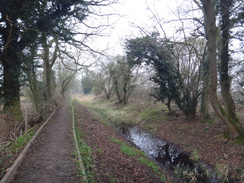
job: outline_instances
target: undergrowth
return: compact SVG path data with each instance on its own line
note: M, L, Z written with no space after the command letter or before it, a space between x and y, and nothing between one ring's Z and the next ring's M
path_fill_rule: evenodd
M16 141L13 146L13 151L15 152L19 151L19 149L23 148L30 140L35 134L35 132L33 131L28 131L28 132L21 136L16 139Z
M27 132L21 136L16 138L16 140L12 142L8 142L6 145L6 147L1 147L0 150L1 150L0 155L0 179L3 177L6 172L6 171L11 165L14 161L15 155L19 153L31 139L35 134L35 127L34 127L30 129Z

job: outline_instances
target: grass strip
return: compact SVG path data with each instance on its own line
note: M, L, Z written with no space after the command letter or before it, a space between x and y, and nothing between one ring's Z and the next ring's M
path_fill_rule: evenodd
M74 108L71 101L72 114L73 116L73 129L75 140L76 145L76 149L77 149L75 154L79 161L78 163L80 167L80 175L83 179L83 182L95 183L95 174L93 170L94 166L92 163L92 153L91 149L82 139L82 132L80 129L76 128L77 120L76 120Z
M159 176L162 182L166 182L166 179L163 171L160 166L159 166L153 161L147 158L147 155L146 157L145 153L130 145L120 141L113 137L111 137L110 140L115 143L121 146L120 147L121 152L131 157L137 161L145 165L150 168L153 172Z

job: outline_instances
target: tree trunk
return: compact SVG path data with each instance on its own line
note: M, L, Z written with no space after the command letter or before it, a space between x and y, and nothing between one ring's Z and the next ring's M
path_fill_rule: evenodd
M33 66L28 66L33 68L31 68L31 71L26 71L27 75L30 88L32 93L36 112L40 112L41 106L40 101L41 103L40 94L40 88L39 88L37 79L36 74L34 68L36 66L31 65Z
M50 49L48 44L45 35L43 35L42 38L43 55L43 60L44 74L43 78L45 87L46 99L48 101L50 101L52 94L52 65L51 61L49 57L49 49Z
M123 91L123 104L126 105L127 103L127 85L128 79L127 82L124 78L124 85L122 89Z
M50 64L45 61L45 79L46 83L45 83L47 95L47 100L49 101L51 99L52 93L52 67L51 69Z
M225 110L221 106L217 96L217 78L216 57L216 36L217 32L215 22L216 19L215 16L214 4L213 4L212 0L201 0L203 5L205 20L205 29L208 41L208 57L209 63L210 83L210 93L211 103L214 110L217 115L227 127L229 134L229 138L230 140L234 140L243 135L241 128L237 126L235 122L229 117Z
M105 95L107 100L109 100L111 95L111 90L110 85L109 83L107 89L106 86L106 82L104 82L102 88L102 90Z
M76 73L76 70L74 73L62 81L61 87L61 91L60 93L64 98L64 95L67 90L69 84L74 77Z
M21 52L18 46L18 42L17 41L18 37L14 32L14 23L9 23L8 25L7 23L8 36L5 35L6 40L4 40L5 44L6 44L4 49L3 50L3 61L2 59L3 67L3 92L4 110L7 111L9 110L18 121L22 119L20 107L20 96L19 98L20 90L20 81L19 83L20 69L21 63L20 58L18 54L19 53Z
M120 103L124 102L123 101L121 98L120 91L119 92L118 80L117 82L116 78L114 78L114 84L115 90L119 104Z
M109 89L107 90L105 86L103 90L105 94L107 100L111 99L110 98L111 93Z
M200 115L200 118L201 122L206 122L209 118L210 117L209 112L210 99L209 98L209 63L207 59L206 60L205 58L204 63L202 63L202 79L203 85L201 97Z
M220 77L221 93L225 109L228 114L234 121L238 123L239 121L235 111L235 105L230 92L231 82L231 81L230 77L228 73L229 65L229 46L230 32L229 34L230 26L230 8L232 5L233 1L231 0L220 0L220 4L221 24L221 41L220 58L221 62L220 63Z
M166 105L168 110L168 115L170 116L174 116L175 115L173 110L172 112L171 103L172 99L168 98L167 101Z

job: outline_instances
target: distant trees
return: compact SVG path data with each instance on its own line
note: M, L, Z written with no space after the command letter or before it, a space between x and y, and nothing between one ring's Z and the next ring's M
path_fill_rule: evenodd
M90 94L93 88L93 83L91 78L87 73L84 77L83 75L81 82L84 95L85 94Z
M119 56L115 57L116 60L115 67L110 71L111 73L113 83L115 92L119 103L127 104L130 96L135 87L137 83L136 84L139 74L138 70L136 66L136 65L131 62L127 57L123 56Z
M106 99L110 99L112 95L116 97L118 103L126 105L128 102L131 94L134 90L136 86L140 84L138 80L140 76L140 68L136 65L131 62L126 56L121 56L119 55L108 59L107 62L105 61L100 64L100 68L93 77L94 91L97 94L102 93L105 95Z
M112 60L107 59L110 61L102 61L100 64L99 70L95 72L95 75L93 80L94 88L93 90L96 95L98 95L102 93L104 94L107 100L109 100L111 97L114 91L113 79L112 72L114 70L115 66L114 60L110 59Z

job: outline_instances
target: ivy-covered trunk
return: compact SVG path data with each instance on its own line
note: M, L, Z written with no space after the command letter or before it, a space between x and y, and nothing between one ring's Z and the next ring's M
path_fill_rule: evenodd
M15 18L11 17L12 19L8 21L4 42L5 43L3 51L2 59L3 69L3 93L4 109L5 111L9 111L13 114L16 119L17 120L21 120L20 99L20 84L19 79L20 75L21 67L20 55L17 54L20 53L17 40L18 40L18 36L15 32L15 28L14 19Z
M40 93L40 88L39 88L36 74L33 63L29 64L26 69L25 67L24 69L26 70L24 70L27 75L28 83L29 81L29 86L33 96L33 101L35 106L35 110L36 112L40 112L41 105L40 104L41 99L40 95L41 91Z
M214 110L217 115L226 126L228 130L229 140L234 140L238 138L243 137L243 133L241 129L229 115L221 105L218 99L217 92L217 78L216 57L216 40L217 30L215 22L216 22L215 14L214 5L212 0L201 0L203 5L205 19L206 33L208 41L208 57L209 63L210 85L210 97L212 106Z
M118 83L118 82L114 76L114 86L117 97L118 101L118 103L122 104L121 103L123 102L122 98L120 94Z
M44 33L42 36L42 43L43 51L42 56L43 60L44 74L43 78L45 87L47 101L49 101L50 100L52 96L52 92L54 84L53 73L52 68L57 58L58 48L58 39L59 38L55 37L49 42L47 41L47 37ZM52 54L52 56L50 59L50 50L52 46L52 43L55 43L55 48Z
M14 115L17 120L21 120L20 100L20 96L19 98L20 92L20 84L19 80L20 72L20 61L17 55L14 43L10 44L10 48L6 51L5 52L4 56L5 56L3 63L4 70L3 71L3 85L4 107L5 111L11 110L9 111Z
M200 118L201 122L205 122L210 118L209 111L210 100L209 95L209 64L208 59L205 59L202 64L202 90L201 99L200 114Z
M233 0L220 0L221 28L221 35L220 56L220 77L221 93L225 109L229 116L237 123L239 123L239 120L236 114L235 109L235 105L230 92L231 84L231 80L229 74L229 60L230 62L229 52L230 26L230 8L233 4Z
M45 81L44 79L45 83L45 86L47 98L47 101L49 101L52 95L52 77L51 79L52 75L52 68L51 68L49 63L45 62L44 63L44 73Z

